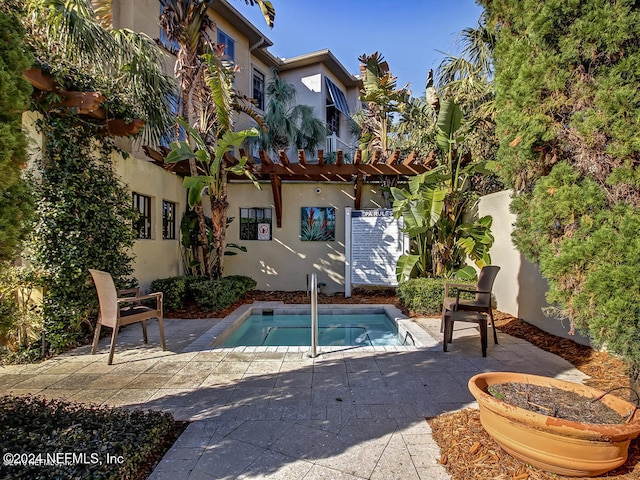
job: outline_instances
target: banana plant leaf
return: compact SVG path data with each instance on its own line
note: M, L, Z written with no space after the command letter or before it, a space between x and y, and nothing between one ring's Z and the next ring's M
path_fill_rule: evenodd
M448 152L452 149L454 144L458 143L462 140L462 136L455 136L460 129L462 122L462 112L459 106L455 103L453 99L449 99L441 102L439 115L437 121L437 129L436 142L439 149L443 152Z
M411 278L411 274L416 265L420 259L420 255L401 255L398 260L396 267L396 276L399 283L403 283Z

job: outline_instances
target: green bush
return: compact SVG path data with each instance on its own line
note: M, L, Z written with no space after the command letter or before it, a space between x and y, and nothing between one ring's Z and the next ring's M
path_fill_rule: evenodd
M443 301L444 297L445 283L453 281L448 279L438 278L426 278L423 277L411 279L402 283L397 288L396 293L398 297L407 309L417 314L426 315L441 314ZM461 294L461 298L469 298L470 294ZM466 284L466 282L461 282L456 280L455 284ZM450 290L449 294L454 295L456 290ZM469 287L474 287L475 283L468 283Z
M191 285L191 291L197 305L202 308L217 311L227 308L241 298L243 294L256 287L256 282L252 279L248 277L238 276L229 276L214 280L204 279L203 281L195 282Z
M23 72L32 64L32 56L26 45L25 33L17 17L0 11L0 86L0 159L0 261L12 261L20 249L21 243L28 231L28 221L33 209L33 199L27 184L21 177L22 170L27 161L26 150L27 141L21 127L21 112L28 110L32 88L23 76Z
M437 278L428 278L422 277L420 278L414 278L400 284L396 291L398 297L405 307L411 311L420 314L429 314L441 311L444 294L444 287L445 279Z
M170 310L176 310L184 308L187 302L188 296L188 277L184 276L176 276L168 278L159 279L152 281L150 287L151 292L163 292L163 301L164 307Z
M176 437L180 430L170 413L84 405L60 400L52 400L31 396L0 396L0 442L4 454L19 453L35 455L41 454L45 463L48 455L54 455L58 452L71 453L85 456L86 460L67 464L15 465L5 464L2 469L2 478L23 479L67 478L145 478L144 471L157 452L167 448L167 441ZM122 462L105 462L107 453L112 457L121 457Z
M164 295L164 306L170 310L183 308L193 300L201 308L217 311L229 307L245 294L256 286L256 281L249 277L237 275L233 275L214 280L204 276L179 276L156 280L151 283L151 291L161 291Z

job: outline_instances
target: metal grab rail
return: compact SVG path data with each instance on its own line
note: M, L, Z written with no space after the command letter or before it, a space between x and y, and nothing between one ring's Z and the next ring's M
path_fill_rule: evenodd
M317 357L318 335L318 319L317 296L317 274L312 272L311 277L310 293L311 295L311 350L310 357L313 358Z

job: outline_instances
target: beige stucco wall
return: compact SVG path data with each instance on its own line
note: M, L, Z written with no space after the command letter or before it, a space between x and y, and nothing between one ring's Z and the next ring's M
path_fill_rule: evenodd
M579 335L569 336L569 321L565 319L548 318L542 310L549 305L544 297L549 288L546 281L541 275L538 267L525 259L515 247L511 239L511 234L516 217L509 209L512 191L502 191L481 198L478 207L478 216L491 215L493 219L492 230L495 240L494 244L490 251L492 263L502 267L495 281L494 290L498 310L518 317L546 331L555 335L572 339L580 343L589 344L588 339Z
M317 273L319 283L326 283L322 290L327 293L344 292L345 232L344 208L353 207L354 189L352 183L286 183L282 185L283 205L282 229L276 227L275 210L270 183L263 183L260 191L251 183L234 183L229 186L229 216L236 217L227 230L227 241L242 244L247 248L247 252L225 258L224 275L238 274L250 276L257 281L259 290L289 291L306 290L306 274ZM300 241L301 207L336 207L336 241L322 242ZM239 239L240 207L273 208L272 241L248 241ZM365 185L361 208L382 208L384 204L378 185ZM316 194L316 188L320 188L321 192Z
M127 28L136 31L145 33L154 39L159 37L159 26L158 22L160 13L160 4L159 0L112 0L112 15L113 23L115 28Z
M119 154L113 153L114 167L117 173L129 186L132 191L151 197L152 219L152 239L140 239L135 242L133 252L136 257L134 263L134 275L138 281L143 292L148 292L150 282L156 279L183 274L180 245L180 222L185 209L186 194L182 184L182 178L170 173L147 161L131 156L124 160ZM162 200L173 201L176 205L176 240L163 240L162 235Z
M144 292L148 291L149 283L156 279L182 274L182 263L179 242L179 227L185 207L186 194L182 184L182 178L170 173L146 160L138 158L132 155L125 159L118 153L114 151L112 155L113 166L116 173L131 190L152 197L152 239L137 240L132 251L136 256L134 263L134 274ZM35 127L35 122L42 116L36 112L24 112L23 117L23 127L29 138L29 167L37 177L38 173L35 161L41 155L43 144L42 136ZM162 240L162 203L163 199L176 203L176 240ZM123 148L129 141L121 138L116 141Z

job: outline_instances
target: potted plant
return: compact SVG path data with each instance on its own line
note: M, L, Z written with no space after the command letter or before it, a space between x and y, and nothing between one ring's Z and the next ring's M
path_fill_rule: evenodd
M640 413L633 404L623 399L584 385L548 377L508 372L487 372L472 377L468 384L469 390L479 403L481 424L490 436L509 454L527 463L551 472L568 476L596 476L618 467L627 461L629 442L640 434ZM511 382L552 388L576 393L590 401L600 401L626 419L624 423L606 424L573 421L539 413L514 405L489 393L492 386Z

